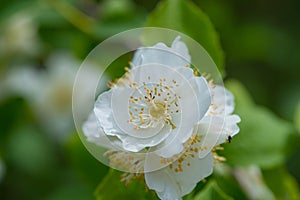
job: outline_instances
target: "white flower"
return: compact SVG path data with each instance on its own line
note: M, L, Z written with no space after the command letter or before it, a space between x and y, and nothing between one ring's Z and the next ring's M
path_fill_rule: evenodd
M155 191L161 199L178 199L192 191L198 182L212 173L215 159L222 160L211 148L225 142L229 136L234 136L239 130L236 124L241 120L237 115L231 115L234 108L233 95L222 86L215 86L212 82L208 83L204 77L195 76L193 70L189 68L190 58L186 45L176 37L170 48L161 42L154 46L140 49L135 53L131 67L121 79L108 91L101 94L96 101L94 109L83 126L83 131L89 141L108 149L104 156L109 157L109 166L135 174L136 175L144 173L146 185ZM129 181L133 174L122 177L124 181Z
M186 67L190 62L186 47L178 38L173 43L171 49L160 43L151 48L142 49L137 52L133 60L132 67L110 90L101 94L96 101L94 111L97 118L104 132L108 136L114 136L120 140L123 149L133 152L137 152L150 147L163 157L170 157L183 151L183 143L187 141L192 134L194 125L201 120L201 119L208 110L211 100L207 82L203 77L195 77L191 68ZM185 47L182 53L185 57L179 55L181 46Z

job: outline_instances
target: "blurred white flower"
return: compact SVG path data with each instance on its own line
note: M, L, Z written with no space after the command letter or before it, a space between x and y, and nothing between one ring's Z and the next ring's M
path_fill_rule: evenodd
M3 25L0 32L0 55L7 55L11 54L12 55L16 53L22 53L28 55L35 55L38 51L38 44L37 27L35 23L31 14L24 12L20 12L7 19Z
M37 69L32 67L26 66L15 67L8 72L6 79L4 82L7 95L19 95L24 97L29 102L36 113L39 121L51 135L59 141L64 141L75 131L72 113L72 95L73 85L77 71L81 63L74 57L67 53L60 52L50 56L46 64L46 69ZM90 71L90 73L85 75L87 80L94 79L99 79L93 71Z
M204 77L194 75L193 70L189 67L190 57L186 45L177 38L173 42L171 48L162 43L158 43L154 46L140 49L135 53L131 67L121 79L108 91L101 94L96 101L94 109L83 126L83 131L89 141L111 150L107 151L104 156L109 158L110 166L130 173L123 176L122 180L129 182L132 177L144 174L146 183L149 188L155 190L159 197L166 200L172 199L178 199L192 191L198 182L212 173L215 159L223 162L223 158L218 156L215 151L218 147L214 148L202 157L200 153L210 147L217 146L235 135L240 130L236 124L241 120L237 115L231 115L234 105L232 94L223 87L214 85L213 82L208 83Z

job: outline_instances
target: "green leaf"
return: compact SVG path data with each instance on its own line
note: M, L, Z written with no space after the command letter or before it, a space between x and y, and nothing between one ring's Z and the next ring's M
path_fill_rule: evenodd
M286 171L285 167L281 166L279 167L274 169L268 170L263 171L264 178L268 186L274 193L278 199L289 199L293 200L300 199L300 196L299 187L295 179Z
M143 181L135 180L137 179L132 179L130 183L127 185L123 182L121 182L121 178L122 172L119 172L115 170L110 170L106 177L103 180L99 185L95 192L95 196L97 197L97 200L107 200L124 199L139 200L158 199L155 194L155 193L151 191L151 192L147 191L145 183Z
M195 196L194 200L203 200L201 199L210 200L216 200L214 199L223 200L233 200L233 198L229 196L221 190L217 183L215 181L211 181L204 187L205 188L201 191Z
M226 151L221 152L227 159L227 163L231 165L239 165L246 166L254 164L258 165L264 169L282 164L285 160L288 147L288 141L289 137L294 130L291 123L279 118L268 109L254 104L246 90L239 82L230 80L226 85L229 90L233 93L236 98L236 108L235 112L241 117L241 122L239 123L240 133L233 138L232 142L224 145Z
M183 33L189 36L195 40L203 46L210 55L218 67L219 70L222 74L224 65L224 55L220 43L219 38L212 24L207 15L200 10L196 5L189 1L185 0L165 0L160 3L154 11L150 14L146 24L146 26L151 27L162 27L172 29Z

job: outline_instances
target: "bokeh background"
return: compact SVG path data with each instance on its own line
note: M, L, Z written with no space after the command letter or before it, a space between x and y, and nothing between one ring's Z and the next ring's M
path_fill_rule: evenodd
M195 16L201 18L203 14L201 10L208 16L217 33L225 58L220 65L223 70L225 83L236 96L237 106L236 112L242 116L241 132L226 149L224 153L228 161L207 181L214 184L199 184L193 194L189 195L186 199L197 199L215 195L220 199L299 199L300 169L300 15L300 2L296 0L279 1L267 0L263 1L231 0L192 0L192 10L167 6L173 2L186 2L182 0L169 1L147 0L52 0L0 0L0 199L44 199L48 200L110 199L108 193L115 187L122 187L108 169L91 156L82 144L76 132L72 118L71 99L73 82L78 68L85 57L100 42L113 35L125 30L146 25L159 25L172 28L172 23L179 23L174 28L180 31L201 35L202 28L197 28L197 24L181 30L179 26ZM134 190L124 189L116 192L124 199L134 197L139 199ZM166 16L159 16L167 8L173 11ZM172 17L182 16L179 21L172 22ZM153 194L143 199L157 198Z

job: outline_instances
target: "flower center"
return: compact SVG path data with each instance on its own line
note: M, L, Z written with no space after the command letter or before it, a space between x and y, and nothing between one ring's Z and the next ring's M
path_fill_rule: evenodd
M134 91L132 95L129 100L129 111L130 119L127 121L132 124L133 124L135 129L146 128L153 128L160 124L165 124L170 125L173 129L177 128L174 122L174 117L179 114L180 114L179 109L180 110L178 101L180 98L173 90L174 87L179 87L175 80L169 81L169 82L165 79L160 79L160 83L146 83L144 82L142 86L138 86L134 87Z
M165 105L161 103L152 103L154 104L150 105L149 112L152 117L158 119L164 116L166 109L165 110Z

